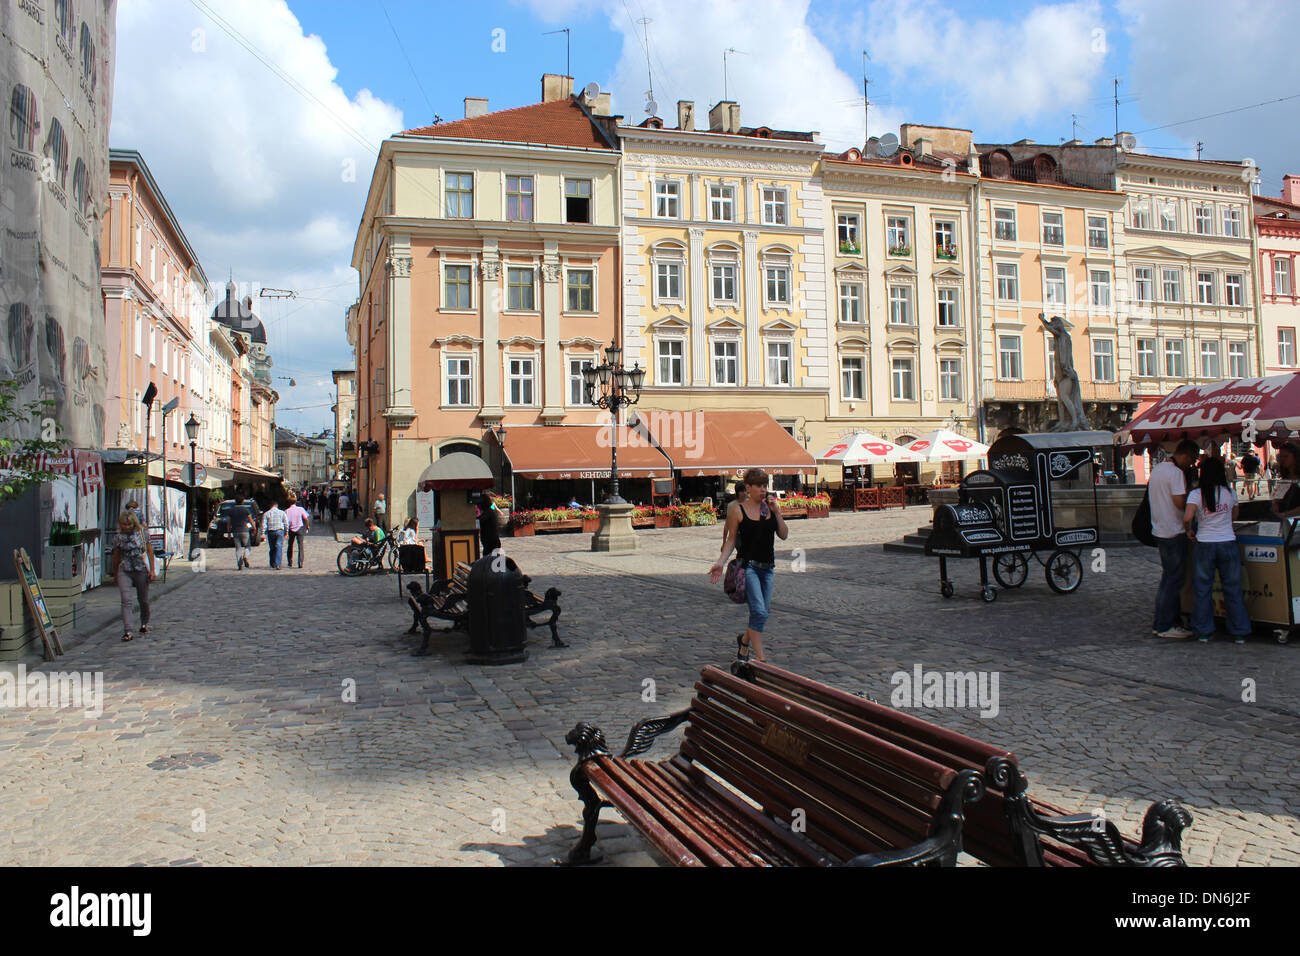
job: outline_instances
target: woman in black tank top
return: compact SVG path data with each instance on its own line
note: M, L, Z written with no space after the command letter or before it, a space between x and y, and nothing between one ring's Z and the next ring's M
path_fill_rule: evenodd
M788 528L777 506L776 499L768 493L768 475L755 467L745 473L745 495L728 506L722 552L709 572L711 581L718 582L733 550L746 570L746 598L750 611L748 629L737 638L738 653L743 656L751 649L757 661L765 660L762 641L764 627L770 612L775 569L774 538L788 539Z

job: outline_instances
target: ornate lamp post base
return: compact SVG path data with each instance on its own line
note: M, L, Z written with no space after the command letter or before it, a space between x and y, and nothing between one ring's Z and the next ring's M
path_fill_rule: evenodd
M636 506L625 502L616 503L604 502L596 505L601 519L598 529L591 537L591 552L631 552L639 549L638 537L631 524L631 519Z

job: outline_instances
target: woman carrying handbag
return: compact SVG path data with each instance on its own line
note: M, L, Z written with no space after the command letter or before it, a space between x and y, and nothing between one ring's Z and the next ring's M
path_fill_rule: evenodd
M745 599L749 606L748 630L737 637L738 654L743 660L751 650L755 660L765 661L762 639L765 624L770 614L775 569L774 538L788 539L788 529L773 495L768 492L769 477L762 469L751 468L744 475L745 495L728 506L725 527L725 536L720 556L709 571L710 580L716 583L723 574L728 558L735 549L738 565L744 569Z
M121 601L121 613L124 629L122 641L132 641L132 596L139 600L140 634L148 634L151 611L149 597L149 583L155 579L154 555L135 511L129 509L121 513L118 523L118 532L113 541L111 574L119 589Z

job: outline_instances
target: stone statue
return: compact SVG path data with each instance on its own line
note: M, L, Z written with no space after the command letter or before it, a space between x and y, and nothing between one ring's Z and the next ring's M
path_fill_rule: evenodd
M1078 376L1074 369L1072 354L1072 342L1064 318L1056 315L1050 321L1040 312L1040 323L1052 334L1054 343L1054 360L1053 379L1056 386L1059 418L1052 431L1082 431L1088 429L1082 402Z

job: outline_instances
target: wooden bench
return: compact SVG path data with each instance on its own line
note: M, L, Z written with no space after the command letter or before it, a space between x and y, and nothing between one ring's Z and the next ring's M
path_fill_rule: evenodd
M570 779L583 804L583 831L567 862L590 863L599 813L604 805L615 808L672 863L684 866L954 865L962 844L962 823L966 805L979 799L983 791L982 773L975 769L957 770L722 670L706 666L695 686L696 694L687 710L637 723L620 755L612 756L598 727L581 722L565 737L579 755ZM678 754L659 762L631 759L649 749L656 738L683 724L687 725Z
M415 633L418 627L423 629L423 643L414 656L428 655L430 638L433 632L430 617L450 621L452 626L449 630L467 629L469 616L468 595L469 564L460 561L456 566L451 579L438 579L428 594L420 593L418 582L409 582L407 603L413 614L413 623L407 633Z
M1111 821L1092 814L1069 814L1058 808L1031 798L1014 754L867 699L835 689L768 664L737 661L732 670L760 688L782 696L843 723L919 753L952 770L982 770L988 793L967 815L963 842L966 852L991 865L1064 866L1112 865L1143 866L1183 866L1181 832L1193 822L1187 810L1170 799L1153 804L1144 817L1141 842L1123 836Z

